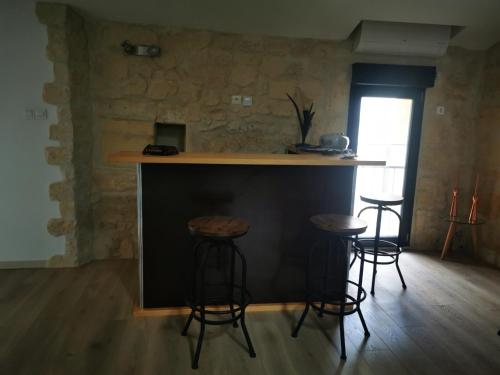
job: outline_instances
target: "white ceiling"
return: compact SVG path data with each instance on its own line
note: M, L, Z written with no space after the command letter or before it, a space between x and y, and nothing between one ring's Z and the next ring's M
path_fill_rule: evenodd
M194 28L228 32L341 40L347 38L358 23L362 19L389 21L465 26L464 30L454 37L451 44L471 49L486 49L500 40L500 0L246 0L71 0L58 0L72 5L92 15L112 20Z

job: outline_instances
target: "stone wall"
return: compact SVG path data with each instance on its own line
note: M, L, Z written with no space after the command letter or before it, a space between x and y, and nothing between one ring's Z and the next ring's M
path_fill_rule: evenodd
M135 250L135 171L131 168L112 164L107 161L109 154L122 149L139 150L153 138L154 121L188 124L187 149L193 151L283 152L287 144L298 142L299 131L293 109L285 94L300 86L307 96L315 102L317 113L309 140L314 143L322 133L346 130L351 64L357 62L416 64L437 65L438 73L435 88L427 90L411 246L421 249L440 249L446 229L443 218L446 214L450 188L459 169L465 189L469 190L474 156L474 119L476 115L478 94L483 54L452 47L446 56L439 60L352 55L350 42L337 42L237 35L100 21L92 21L90 27L92 100L95 106L94 119L96 139L94 161L94 178L96 193L100 196L95 208L96 232L96 249L99 257L133 255ZM120 45L125 38L133 43L156 44L162 46L162 58L152 59L123 55ZM230 95L253 95L253 107L231 106ZM446 105L446 116L435 115L435 105Z
M474 165L477 137L476 124L480 94L484 53L449 47L447 55L436 61L437 75L435 87L427 90L426 95L418 169L412 232L412 247L417 249L440 250L443 245L448 223L443 220L448 214L451 192L458 178L461 190L458 205L460 213L465 214L470 206L471 188L474 177ZM470 247L469 233L463 231L463 236L458 235L453 243L454 247ZM436 115L436 108L439 104L445 106L445 115Z
M88 56L89 86L82 86L81 98L71 103L83 103L80 120L71 124L73 133L64 135L72 139L81 130L81 147L73 164L81 171L81 188L78 197L92 206L82 205L83 228L90 228L83 237L90 239L83 248L92 247L91 258L135 257L137 245L135 166L109 163L108 156L118 150L140 150L153 140L154 121L187 124L187 151L283 152L286 145L299 141L299 131L294 111L285 94L300 87L308 98L314 101L317 112L308 142L316 142L321 134L329 132L346 132L351 64L357 62L437 65L438 74L435 87L427 90L424 114L411 244L413 248L439 250L444 239L450 191L459 172L461 177L463 207L467 206L473 177L476 136L475 130L484 57L484 53L450 47L446 56L437 60L352 54L350 41L340 42L229 34L86 19L83 29L88 39ZM161 58L147 58L124 55L120 45L125 39L135 44L159 44L163 52ZM230 95L253 95L254 104L251 108L230 105ZM58 34L51 34L49 27L49 46L61 40ZM437 105L446 106L446 115L440 116L434 112ZM65 160L66 152L63 147L52 152ZM88 101L93 108L90 119L85 116ZM455 245L466 245L468 238L461 238ZM56 127L63 135L65 127ZM78 64L87 57L81 55ZM86 73L87 65L80 70ZM92 173L92 183L87 179Z
M90 27L91 94L94 105L95 146L94 165L95 195L99 197L95 207L95 249L98 257L131 256L136 252L135 171L132 166L114 165L107 160L110 154L119 150L140 150L153 139L153 125L155 121L187 124L187 150L194 151L274 152L283 153L287 145L298 141L298 126L293 109L285 94L292 93L300 86L307 96L314 100L317 112L310 140L317 140L319 134L329 131L345 131L347 101L349 84L349 44L224 34L201 31L183 30L100 21L93 21ZM163 52L162 57L154 59L124 55L120 45L126 39L133 43L159 44ZM230 105L230 96L235 95L253 95L254 103L252 107L234 106Z
M479 186L479 212L487 221L481 228L481 255L488 263L495 264L500 268L500 148L500 42L487 51L484 75L484 89L481 102L477 130L476 169L479 174L480 181Z
M47 25L49 40L47 48L47 56L54 65L54 81L44 85L43 97L46 102L57 106L58 122L50 127L50 139L58 141L60 146L46 148L46 156L48 164L59 165L64 179L50 185L49 194L51 199L59 202L61 217L51 219L48 224L48 231L55 236L65 236L65 255L52 257L48 262L49 266L73 266L86 262L92 258L93 225L91 212L92 154L93 143L91 113L89 97L89 61L86 35L83 18L69 7L57 4L39 3L36 8L37 15L41 23Z

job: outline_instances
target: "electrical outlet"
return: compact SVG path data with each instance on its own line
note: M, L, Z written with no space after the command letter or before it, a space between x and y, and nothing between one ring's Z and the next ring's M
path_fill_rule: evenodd
M445 107L443 106L437 106L436 109L436 113L439 115L444 115L445 113Z
M231 104L236 105L241 105L242 101L242 97L239 95L233 95L231 98Z
M243 96L242 101L242 105L245 106L252 106L253 102L253 100L252 96Z

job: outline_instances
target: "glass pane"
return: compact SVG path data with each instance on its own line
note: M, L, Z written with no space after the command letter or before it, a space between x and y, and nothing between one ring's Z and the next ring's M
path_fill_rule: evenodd
M361 102L357 153L362 158L387 160L386 167L375 167L365 166L357 168L354 209L355 214L368 205L358 198L364 192L387 192L402 195L403 190L407 148L412 107L412 99L407 99L372 97L362 97ZM399 222L394 214L383 213L381 231L381 237L398 237ZM364 236L374 237L376 218L376 210L369 210L364 212L362 218L370 223L368 229ZM395 211L400 212L400 206L394 207Z

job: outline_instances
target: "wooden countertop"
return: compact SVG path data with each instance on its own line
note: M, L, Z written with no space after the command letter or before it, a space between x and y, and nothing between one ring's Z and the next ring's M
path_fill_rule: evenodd
M170 156L154 156L144 155L140 152L134 151L121 151L111 155L109 160L113 162L132 163L149 163L172 164L203 164L226 165L285 165L308 166L358 166L362 165L383 166L387 163L383 161L352 159L342 159L338 156L327 156L315 154L277 154L255 153L204 153L188 152Z

